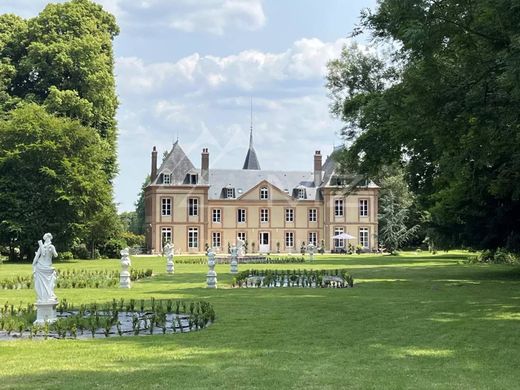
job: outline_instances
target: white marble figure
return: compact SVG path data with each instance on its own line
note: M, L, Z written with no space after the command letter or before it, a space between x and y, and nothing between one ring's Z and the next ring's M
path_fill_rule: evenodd
M52 258L57 256L56 248L52 244L52 236L50 232L43 235L43 240L38 240L39 247L36 253L33 262L34 287L36 291L37 299L37 303L57 303L57 298L54 292L57 276L55 269L52 266Z
M174 263L173 259L174 255L174 245L169 241L164 245L163 249L163 253L166 257L167 259L167 263L166 267L167 273L174 273Z
M120 288L131 288L131 284L129 267L131 266L131 263L129 255L129 248L126 248L120 251L121 256L121 267L122 267L120 275Z
M314 244L311 243L307 245L307 251L309 254L309 260L312 262L314 259L314 254L317 248Z
M208 259L208 264L209 270L207 276L207 288L217 288L217 274L215 270L215 254L212 249L209 249L207 253Z
M242 240L238 238L237 239L238 257L244 257L245 255L245 241Z
M230 269L230 273L234 274L238 273L238 249L234 244L231 248L231 252Z

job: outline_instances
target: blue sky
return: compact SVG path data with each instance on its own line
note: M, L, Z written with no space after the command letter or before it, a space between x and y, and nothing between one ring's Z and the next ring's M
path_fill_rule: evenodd
M160 152L169 149L178 136L181 145L196 166L200 166L200 151L207 146L210 152L210 168L241 168L247 150L250 122L250 97L253 97L253 119L255 146L262 169L312 170L313 152L320 149L326 156L341 140L338 133L342 123L330 117L324 78L326 62L338 56L342 46L351 42L347 37L358 22L361 9L375 7L377 0L99 0L99 4L116 16L121 32L115 41L117 91L120 102L118 113L119 133L118 150L119 174L115 182L115 198L120 211L132 211L142 182L150 170L150 154L154 144ZM0 13L10 12L25 17L36 16L48 2L43 0L0 0Z

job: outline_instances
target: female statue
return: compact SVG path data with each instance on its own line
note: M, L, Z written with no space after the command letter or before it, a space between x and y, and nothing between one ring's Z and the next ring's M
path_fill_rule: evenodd
M55 270L52 266L52 258L57 256L56 248L51 244L52 236L50 233L46 233L43 237L44 242L41 240L38 241L39 247L35 255L33 262L34 285L37 296L37 303L56 302L57 298L54 292L57 276Z

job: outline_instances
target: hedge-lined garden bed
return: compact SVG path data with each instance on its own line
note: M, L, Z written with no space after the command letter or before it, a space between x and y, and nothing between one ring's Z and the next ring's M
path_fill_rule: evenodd
M237 276L233 278L232 286L236 287L263 288L284 287L321 288L345 288L354 286L354 281L351 275L345 269L327 270L299 270L248 270L240 272Z

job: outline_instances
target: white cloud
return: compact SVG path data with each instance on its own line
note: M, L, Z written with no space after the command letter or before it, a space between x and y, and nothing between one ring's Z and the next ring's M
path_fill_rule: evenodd
M119 87L130 93L141 94L176 88L184 88L189 89L193 92L220 89L236 89L246 91L275 86L281 82L322 79L326 72L326 65L328 61L338 55L343 45L347 43L348 39L339 39L333 42L323 42L317 38L297 40L287 51L280 53L270 53L253 50L247 50L234 55L222 57L206 55L202 56L196 53L174 62L167 62L146 64L141 59L134 57L118 57L116 63L116 71L119 82Z

